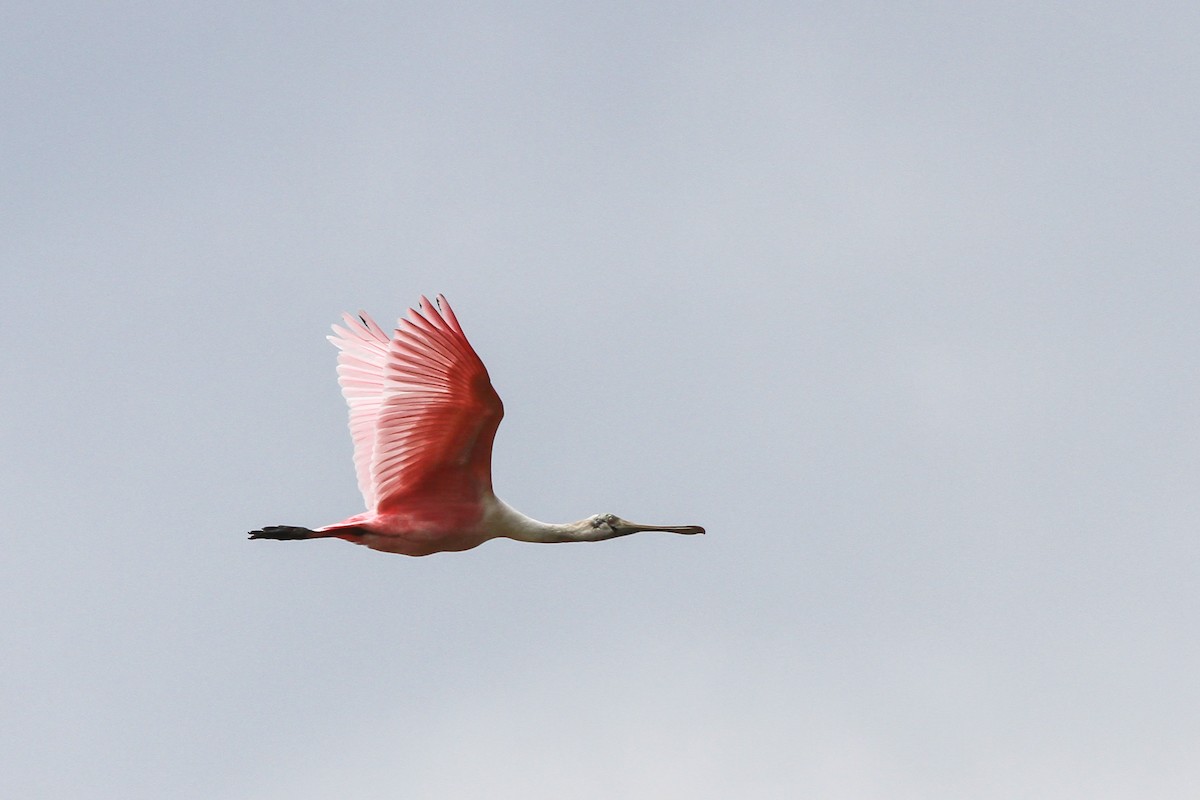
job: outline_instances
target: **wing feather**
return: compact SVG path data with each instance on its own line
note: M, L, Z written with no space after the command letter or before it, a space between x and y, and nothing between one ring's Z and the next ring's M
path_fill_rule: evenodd
M349 314L342 315L345 326L333 325L334 335L327 337L339 350L337 371L339 384L349 407L349 426L354 446L354 458L357 482L367 508L374 508L376 501L375 486L372 474L378 415L382 402L386 363L390 338L364 311L357 318Z
M373 408L374 439L370 472L374 502L367 505L382 513L422 493L448 500L473 498L491 489L491 453L494 436L503 415L503 406L491 383L485 367L467 340L445 297L438 295L436 307L422 296L419 307L400 320L387 348L378 403ZM371 354L373 366L378 355L373 339ZM350 379L363 380L356 372Z

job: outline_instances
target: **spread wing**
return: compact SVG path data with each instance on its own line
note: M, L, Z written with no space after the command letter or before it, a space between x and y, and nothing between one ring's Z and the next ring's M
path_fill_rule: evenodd
M376 504L376 491L371 469L375 447L377 420L383 399L384 375L390 338L364 311L356 318L348 313L343 315L345 327L333 325L334 335L327 337L339 350L337 370L339 384L349 407L349 425L354 446L354 460L358 485L367 509L374 509Z
M471 346L445 298L439 295L437 308L422 296L419 308L400 320L391 340L364 314L357 321L347 315L347 328L336 327L331 341L341 349L338 367L339 381L350 408L350 419L359 484L368 508L383 513L417 495L430 495L446 501L477 498L481 492L491 490L491 448L503 411L502 403L492 387L485 367Z

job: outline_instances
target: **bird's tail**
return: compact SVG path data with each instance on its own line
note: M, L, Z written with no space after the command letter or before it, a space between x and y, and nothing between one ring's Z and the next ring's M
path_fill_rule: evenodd
M322 534L307 528L294 526L267 526L262 529L249 532L249 539L297 540L302 540L322 536Z

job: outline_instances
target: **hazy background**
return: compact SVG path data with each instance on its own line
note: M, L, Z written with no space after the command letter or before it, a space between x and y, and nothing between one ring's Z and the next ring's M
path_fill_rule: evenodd
M481 4L11 3L0 12L0 332L3 336L0 599L0 794L24 798L1090 798L1196 797L1200 791L1200 268L1200 11L1195 4L785 3ZM336 542L246 542L245 531L270 523L326 524L361 510L327 326L344 310L366 309L387 323L425 292L449 296L509 410L496 441L496 490L526 514L558 522L610 511L635 520L705 524L707 538L644 535L596 545L540 546L497 541L467 553L408 560Z

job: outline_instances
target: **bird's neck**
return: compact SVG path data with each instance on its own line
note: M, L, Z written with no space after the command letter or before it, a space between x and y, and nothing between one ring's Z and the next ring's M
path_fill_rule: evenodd
M485 523L496 536L527 542L540 543L552 543L586 541L591 528L590 519L567 523L548 523L539 521L523 514L497 499L492 508L487 512Z

